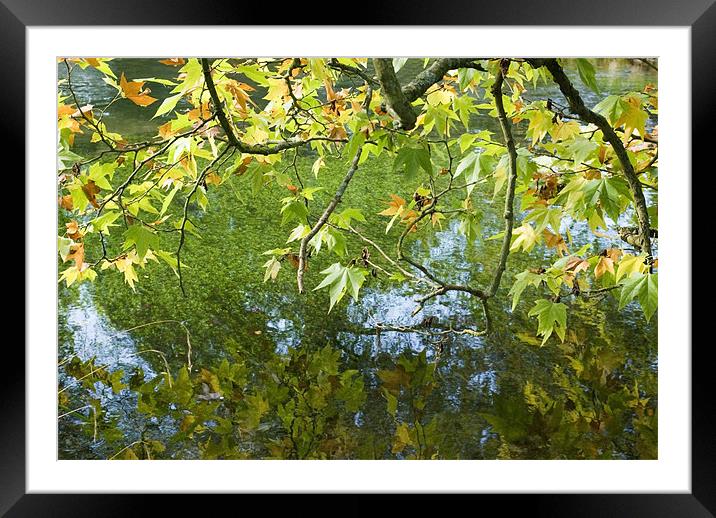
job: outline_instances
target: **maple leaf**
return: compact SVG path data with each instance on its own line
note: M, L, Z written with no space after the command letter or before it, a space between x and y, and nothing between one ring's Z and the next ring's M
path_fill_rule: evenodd
M280 269L281 265L278 260L277 261L275 257L270 259L263 265L266 269L264 278L264 282L268 281L269 279L274 280L276 279Z
M247 102L255 106L256 105L247 93L256 90L248 84L232 80L230 80L224 85L226 89L234 98L245 113L247 109Z
M127 81L123 72L120 78L120 88L123 94L123 96L140 106L147 106L157 101L157 99L150 96L149 97L150 89L142 89L145 81Z
M124 274L125 281L134 291L135 289L134 283L139 280L134 268L133 265L137 256L130 253L119 258L113 263L116 267L118 271Z
M82 186L82 190L90 202L95 208L99 208L99 205L96 199L96 195L100 192L99 188L93 180L89 180L86 184Z
M168 59L160 60L159 62L166 65L173 66L181 66L185 64L186 60L183 58L166 58Z
M606 249L601 253L605 256L609 258L614 262L618 261L622 254L622 253L621 249L617 248L608 248L610 249Z
M328 138L332 140L344 140L348 138L346 131L343 125L338 124L336 125L330 125L330 130Z
M528 223L526 223L521 226L513 230L513 235L517 236L510 248L511 251L519 250L521 247L525 252L529 252L535 245L538 239L538 234L536 234L535 229Z
M551 232L545 228L542 233L545 239L546 245L551 248L555 248L560 256L568 253L568 249L564 240L562 236L558 233L556 234Z
M641 109L642 103L641 99L630 95L626 100L622 100L621 105L623 111L620 116L614 124L615 128L624 125L624 132L623 141L627 143L635 129L643 136L645 132L645 125L648 115L645 111Z
M220 185L222 181L220 176L213 172L211 172L206 175L205 180L206 184L209 185Z
M64 196L60 196L58 199L58 203L60 207L70 211L73 209L72 195L66 195Z
M170 121L158 127L158 133L161 138L167 139L174 135L176 131L172 129L172 121Z
M572 271L575 275L581 271L586 271L590 268L589 262L578 256L569 257L565 266L565 271Z
M188 119L191 120L207 119L211 117L211 110L209 109L209 105L208 101L202 104L201 109L197 108L190 110L187 114Z
M66 223L66 232L67 236L76 241L77 240L82 239L83 235L79 228L78 222L75 220Z
M81 272L86 266L84 259L85 256L84 243L78 243L71 245L71 252L67 255L65 260L74 260L77 270Z
M604 275L608 271L614 274L614 261L609 257L605 256L601 256L595 266L594 272L597 279Z
M390 194L391 200L389 203L388 201L389 207L377 214L387 216L392 216L401 212L406 205L407 204L406 200L394 194Z

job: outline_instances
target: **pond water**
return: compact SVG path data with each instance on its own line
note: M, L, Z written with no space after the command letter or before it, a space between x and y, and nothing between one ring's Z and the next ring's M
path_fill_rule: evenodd
M328 345L341 351L342 366L357 370L365 382L366 401L353 417L356 436L374 445L371 450L359 445L344 455L349 458L403 458L390 450L397 424L385 410L386 402L378 384L377 370L393 368L401 356L413 357L425 349L426 360L437 362L435 384L424 410L423 420L435 422L439 458L652 458L656 456L657 320L646 323L640 308L631 304L619 312L613 297L599 301L569 300L568 338L564 344L552 339L543 348L535 338L537 321L527 316L536 293L528 294L513 312L507 291L516 272L546 264L541 251L511 256L500 290L492 305L494 332L484 337L453 335L436 347L434 338L422 334L374 330L377 322L399 325L419 324L427 315L458 328L483 326L480 304L458 291L432 300L418 316L411 316L419 290L414 286L394 283L380 277L368 280L357 303L347 297L328 314L328 294L309 291L321 281L320 271L337 259L322 253L313 260L306 277L309 295L298 295L294 271L286 264L275 282L263 283L264 250L283 247L289 228L281 227L279 200L287 194L281 187L269 187L255 194L240 181L228 189L209 190L209 212L195 214L203 238L189 240L182 259L192 268L185 271L185 297L171 271L157 264L143 270L135 293L117 274L101 275L92 285L59 289L60 338L58 360L75 355L108 366L110 370L141 368L146 380L165 370L164 357L172 370L187 364L187 328L191 336L191 359L194 372L238 356L289 355L292 349L318 349ZM451 282L485 286L499 254L499 241L484 239L502 231L498 213L503 201L487 192L483 197L482 238L469 245L454 220L435 233L410 236L409 252ZM388 159L370 159L359 169L342 202L344 206L361 208L368 220L365 229L385 227L385 218L378 216L392 192L406 197L415 187L391 173ZM648 83L656 83L656 72L632 60L594 60L601 97L583 87L572 67L567 69L590 107L605 95L640 90ZM104 117L111 131L138 138L153 134L161 120L147 121L147 111L129 102L117 102ZM81 433L64 418L60 420L60 458L108 458L114 453L107 444ZM116 93L92 69L73 71L73 84L81 103L104 106ZM113 70L130 78L167 77L176 71L151 59L118 59L111 62ZM136 440L148 426L132 412L137 402L130 394L120 397L104 394L117 407L126 445ZM320 172L333 183L317 196L314 212L324 205L345 171L345 161L334 159ZM575 250L590 238L595 250L620 245L619 239L595 238L576 223L563 222L571 228ZM541 86L528 94L533 99L562 99L557 89ZM312 183L311 156L299 156L298 165L305 182ZM495 129L493 119L474 117L470 130ZM394 250L395 235L371 234L384 249ZM251 457L268 457L268 442L247 447ZM410 78L423 64L409 60L399 75ZM630 407L629 392L648 402L647 409ZM165 98L169 88L151 83L153 97ZM360 253L361 241L348 239L349 255ZM171 426L155 430L155 439L174 432ZM175 458L186 458L197 453L184 449Z

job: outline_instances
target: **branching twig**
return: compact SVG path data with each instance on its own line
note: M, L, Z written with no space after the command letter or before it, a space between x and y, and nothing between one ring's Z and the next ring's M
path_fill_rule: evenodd
M507 259L509 255L512 232L514 224L514 200L517 175L517 153L509 121L506 114L502 97L503 70L509 65L509 60L501 61L492 89L498 114L498 117L508 153L509 172L507 191L503 216L505 220L505 231L500 256L488 293L488 297L494 296L499 286L503 274L506 268Z
M596 125L602 132L605 140L610 143L621 165L634 200L637 216L639 222L640 236L643 248L648 258L652 256L651 242L649 236L650 223L646 202L640 182L623 144L616 132L603 116L587 108L578 92L564 72L561 66L555 58L548 59L530 59L530 63L535 67L544 66L548 69L569 104L571 111L587 122Z

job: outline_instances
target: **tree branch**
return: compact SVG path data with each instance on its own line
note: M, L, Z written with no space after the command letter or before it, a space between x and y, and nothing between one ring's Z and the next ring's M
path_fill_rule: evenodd
M405 96L398 80L392 63L392 59L386 58L374 58L373 63L379 80L381 85L381 93L386 100L389 106L399 119L403 129L409 130L414 129L417 117L410 104L411 101Z
M307 246L309 242L320 230L327 222L330 216L340 202L342 197L358 167L359 160L362 154L363 145L357 151L346 174L333 197L315 225L311 229L307 235L302 238L299 249L299 264L297 270L297 280L298 290L301 294L305 292L303 280L306 267ZM363 105L364 110L368 111L372 96L372 89L369 83L366 83L366 96Z
M503 274L506 268L507 259L509 255L512 232L514 224L514 201L517 172L517 153L509 121L506 114L502 97L503 71L505 63L509 66L509 60L503 60L496 75L492 90L498 114L498 118L508 152L509 166L510 175L509 176L503 216L505 220L505 231L499 260L488 294L489 298L494 296L499 286Z
M297 273L297 282L299 293L305 293L303 279L306 267L307 244L315 236L326 223L329 217L340 202L343 195L357 169L362 150L362 146L356 153L348 170L337 190L335 194L316 223L311 229L307 235L302 238L299 249L299 263Z
M605 140L610 143L621 165L626 179L633 197L639 225L639 231L642 248L646 253L648 257L652 257L652 251L650 237L650 225L646 202L640 182L623 144L616 132L604 117L586 107L579 93L572 84L555 58L548 59L535 59L527 60L535 67L544 66L549 70L569 104L571 111L587 122L595 125L602 131Z
M434 84L440 81L448 71L460 68L472 68L477 70L484 71L483 67L479 63L475 63L477 58L442 58L436 60L427 68L421 72L407 85L402 90L403 94L408 101L412 102L420 97Z
M412 107L411 103L420 97L434 84L440 81L448 71L458 68L473 68L479 70L484 70L479 64L475 63L476 58L444 58L438 59L427 68L421 72L405 87L401 87L392 64L392 59L380 58L374 58L373 63L382 89L382 93L399 119L403 129L408 130L414 128L417 117Z
M216 115L230 145L236 148L241 152L246 154L269 155L278 153L285 150L301 147L313 141L347 142L347 139L333 139L326 137L315 137L307 139L270 140L263 144L250 145L240 141L236 136L225 114L212 77L208 59L202 57L201 61L205 82L213 103Z

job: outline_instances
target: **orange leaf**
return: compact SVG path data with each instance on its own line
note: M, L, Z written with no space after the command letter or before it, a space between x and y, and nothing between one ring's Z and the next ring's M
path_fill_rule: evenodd
M598 262L595 267L595 277L599 278L603 275L608 271L614 274L614 270L613 261L611 258L605 256L601 256Z
M217 174L213 172L211 172L207 174L205 178L206 184L211 185L220 185L221 183L221 177Z
M83 271L84 260L85 254L84 247L84 243L79 243L71 246L71 252L67 255L66 260L74 259L76 266L79 271Z
M82 239L83 235L79 228L78 222L75 220L66 223L66 232L67 236L74 240Z
M158 135L164 139L167 139L174 135L175 131L172 130L172 121L170 121L158 127Z
M331 125L330 128L331 128L329 133L328 138L334 140L343 140L348 138L345 128L341 124L337 125Z
M622 253L621 249L617 248L611 248L603 251L603 255L608 258L612 260L612 262L617 262L620 258L622 254Z
M389 206L388 208L378 213L379 215L392 216L399 212L402 207L406 205L406 201L402 198L394 194L390 194L392 201L388 202Z
M567 261L565 266L565 270L570 271L573 271L575 275L581 271L587 271L589 268L589 262L585 260L578 256L571 256Z
M81 187L83 191L90 202L95 208L99 208L99 205L96 200L96 196L100 191L99 186L98 188L94 181L90 180L86 184Z
M183 58L166 58L168 59L160 60L159 62L166 65L173 66L180 66L185 64L186 60Z
M546 245L551 248L556 248L556 249L560 256L562 256L568 252L567 246L564 240L560 234L555 234L551 232L547 229L543 229L543 237L544 235Z
M147 106L157 101L157 99L149 96L150 90L148 89L142 89L144 82L142 81L127 81L123 72L120 78L120 87L124 96L136 104L142 106Z
M73 209L72 195L66 195L64 196L60 196L58 200L58 203L60 207L70 211Z

